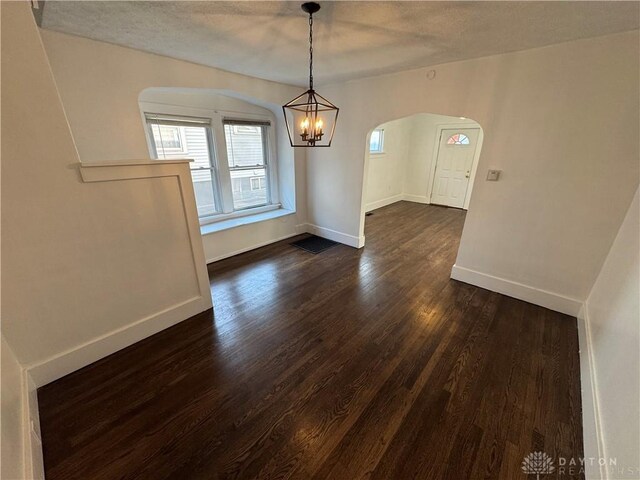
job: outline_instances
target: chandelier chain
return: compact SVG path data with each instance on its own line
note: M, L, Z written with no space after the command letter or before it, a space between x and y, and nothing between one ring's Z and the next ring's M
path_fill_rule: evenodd
M313 17L311 13L309 16L309 85L311 91L313 88Z

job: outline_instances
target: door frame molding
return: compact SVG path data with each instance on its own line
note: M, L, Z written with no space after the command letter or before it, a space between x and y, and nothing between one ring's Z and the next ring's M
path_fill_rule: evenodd
M482 128L478 123L472 124L461 124L440 124L436 126L436 132L429 174L429 180L427 183L427 190L426 195L429 204L431 203L435 174L440 146L442 131L448 129L456 129L460 130L469 129L475 129L479 130L478 137L472 163L469 180L462 209L467 210L469 205L471 195L469 194L472 192L483 141L484 133Z

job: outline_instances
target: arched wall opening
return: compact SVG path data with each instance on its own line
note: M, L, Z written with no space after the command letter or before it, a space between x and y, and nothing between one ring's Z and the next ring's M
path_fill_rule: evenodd
M426 113L420 113L382 123L367 133L364 149L364 160L360 225L360 237L364 236L366 213L400 201L440 205L467 210L470 202L483 140L483 130L479 123L469 118Z

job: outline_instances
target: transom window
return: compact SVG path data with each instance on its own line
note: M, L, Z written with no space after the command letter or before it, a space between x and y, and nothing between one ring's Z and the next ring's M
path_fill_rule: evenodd
M374 129L371 134L370 141L370 145L369 149L370 153L383 153L384 133L384 129Z
M216 217L225 218L237 211L247 211L253 208L265 207L271 204L269 173L269 154L268 139L270 126L269 122L222 119L222 128L220 132L224 131L224 138L218 138L218 144L225 143L221 148L216 148L216 129L212 127L212 119L145 113L153 155L158 159L169 159L188 158L194 160L190 165L198 213L202 223L216 221Z
M447 143L449 145L469 145L470 143L469 138L465 135L461 133L457 133L453 135L452 135L448 138Z

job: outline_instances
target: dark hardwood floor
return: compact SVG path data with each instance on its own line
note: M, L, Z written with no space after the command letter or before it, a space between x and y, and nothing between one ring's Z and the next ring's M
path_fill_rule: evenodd
M581 409L576 319L449 279L466 213L459 210L402 202L377 210L366 222L366 248L358 250L340 244L316 256L280 242L209 266L215 309L199 315L38 390L47 479L338 479L527 479L521 468L523 457L533 450L568 458L582 456ZM583 478L557 470L546 478Z

